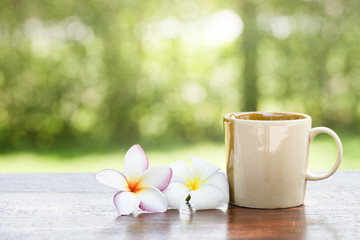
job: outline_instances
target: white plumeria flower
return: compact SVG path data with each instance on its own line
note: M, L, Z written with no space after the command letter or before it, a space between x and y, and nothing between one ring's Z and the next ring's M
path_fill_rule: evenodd
M126 153L124 161L124 174L112 169L105 169L95 174L95 179L101 183L120 190L114 197L113 201L116 208L120 215L128 215L139 208L148 212L166 212L168 207L166 198L161 191L167 188L172 177L172 170L166 166L155 166L148 169L148 160L146 155L141 146L137 144L132 146Z
M191 158L193 169L193 173L185 162L181 161L176 162L170 166L173 172L173 177L167 189L163 191L163 192L167 199L169 207L180 209L181 205L185 202L190 194L190 198L189 202L192 208L196 210L214 209L222 207L229 202L229 188L225 173L219 172L219 168L198 157L191 156Z

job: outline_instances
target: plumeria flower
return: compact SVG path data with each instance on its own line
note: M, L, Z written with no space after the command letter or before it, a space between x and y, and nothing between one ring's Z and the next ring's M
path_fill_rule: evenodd
M119 190L119 192L114 196L113 201L116 208L120 215L128 215L139 208L148 212L166 212L168 207L166 198L161 191L165 190L168 186L172 177L172 170L166 166L155 166L148 169L148 160L146 155L141 146L137 144L132 146L126 153L124 161L124 173L122 173L112 169L105 169L95 174L95 179L99 182Z
M191 158L193 169L193 173L185 162L181 161L176 162L170 166L173 172L173 177L167 189L163 191L163 192L167 199L169 207L179 209L186 200L194 210L200 210L221 208L229 202L229 188L225 173L219 172L219 168L198 157L191 156Z

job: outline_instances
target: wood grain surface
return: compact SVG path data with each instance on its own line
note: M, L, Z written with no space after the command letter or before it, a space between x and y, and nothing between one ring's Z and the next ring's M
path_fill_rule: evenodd
M104 240L111 239L237 239L360 239L360 171L341 171L326 180L317 182L308 182L305 205L296 208L277 210L261 210L242 208L232 206L225 212L218 210L198 211L192 214L181 214L176 210L170 210L166 213L156 214L142 214L119 217L113 205L112 197L117 192L96 182L91 174L0 174L0 240L15 239L100 239Z

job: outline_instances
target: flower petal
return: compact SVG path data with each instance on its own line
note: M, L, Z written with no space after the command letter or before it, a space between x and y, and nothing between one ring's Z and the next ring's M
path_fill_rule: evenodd
M146 155L144 151L139 144L136 144L131 147L127 152L125 156L124 163L124 172L128 179L128 180L132 181L136 181L148 167L148 160Z
M139 206L142 210L150 212L166 212L168 207L166 199L162 192L156 188L152 187L147 187L142 189L139 193L141 199L140 206Z
M100 171L94 175L95 179L101 183L102 183L106 185L123 191L129 189L127 181L125 176L121 173L113 169L103 169L105 170Z
M223 191L225 195L225 200L227 204L229 201L229 185L226 177L224 173L220 172L217 172L217 173L206 179L205 183L213 185L217 187Z
M162 191L167 188L169 184L172 177L172 169L166 166L155 166L146 170L140 178L139 181L139 185L142 187L154 187Z
M188 185L188 182L184 179L180 177L173 175L172 174L171 182L175 182L182 183L186 185Z
M202 182L203 181L207 178L213 175L218 171L220 170L217 166L213 165L202 159L194 156L190 156L192 162L194 177L195 178Z
M180 209L181 203L185 202L186 197L190 194L190 191L188 187L184 183L171 181L171 182L169 185L163 192L167 200L168 204L169 207L173 208Z
M170 166L173 172L173 176L176 176L184 179L187 181L192 181L193 179L193 175L188 165L183 161L178 161L170 165Z
M117 192L119 193L115 194L113 201L116 208L120 215L128 215L134 211L138 208L140 203L140 199L139 195L131 192Z
M195 191L191 191L190 194L191 198L189 202L191 206L197 210L214 209L220 207L225 204L226 198L225 200L226 197L223 191L213 185L207 184L201 184L199 188Z

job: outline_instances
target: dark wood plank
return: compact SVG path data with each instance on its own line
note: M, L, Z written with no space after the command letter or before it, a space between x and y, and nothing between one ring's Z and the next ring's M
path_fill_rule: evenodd
M0 239L119 239L188 239L192 238L229 239L360 239L360 171L340 171L327 180L308 183L305 205L297 208L277 210L260 210L241 208L230 206L226 213L219 210L199 211L193 214L181 214L176 210L170 210L166 213L160 214L141 214L134 216L118 217L112 202L113 190L96 182L91 174L0 174Z

